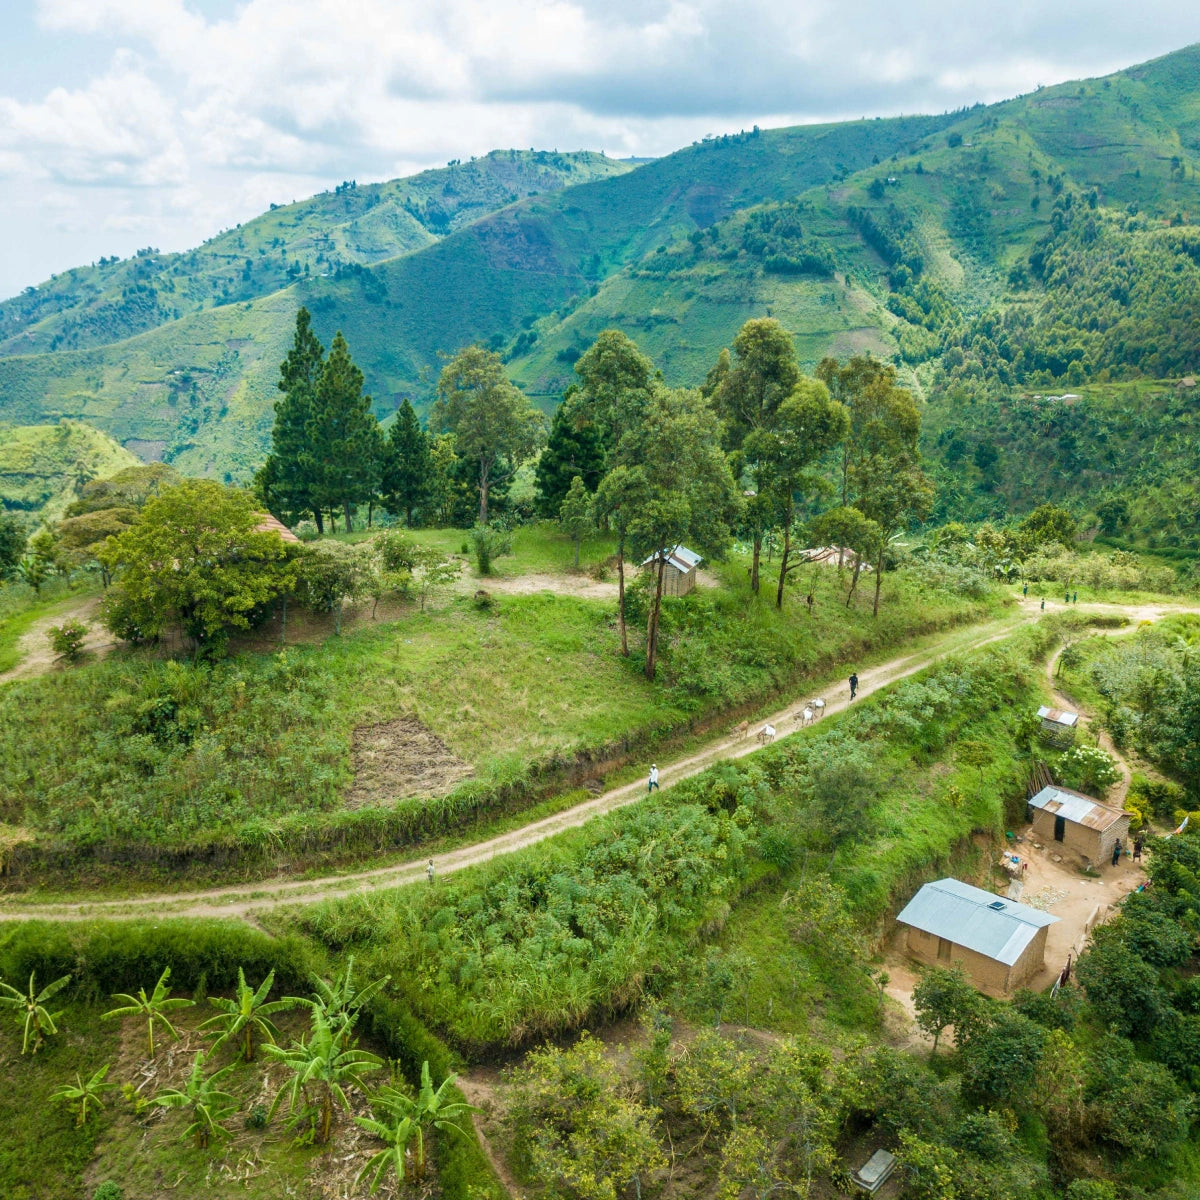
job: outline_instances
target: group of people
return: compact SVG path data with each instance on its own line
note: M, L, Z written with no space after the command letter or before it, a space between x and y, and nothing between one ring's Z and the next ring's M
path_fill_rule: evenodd
M1066 591L1064 594L1064 603L1068 605L1077 604L1078 599L1078 595L1077 591ZM1027 582L1022 585L1022 593L1023 597L1028 597L1028 584ZM1041 610L1045 611L1045 599L1041 599Z
M1140 833L1134 837L1131 857L1133 862L1140 862L1143 856L1144 844L1144 835ZM1125 849L1118 837L1114 844L1112 855L1112 866L1117 866Z

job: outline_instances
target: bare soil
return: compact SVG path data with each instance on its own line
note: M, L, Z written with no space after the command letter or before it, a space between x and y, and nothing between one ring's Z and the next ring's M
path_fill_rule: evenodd
M355 808L384 804L411 796L433 797L447 794L461 780L472 775L472 766L452 752L444 742L414 715L379 724L360 727L354 731L352 750L354 781L346 797L346 807Z
M99 606L99 598L93 596L78 601L34 622L18 642L18 651L21 656L17 666L0 674L0 682L16 680L63 668L49 642L48 633L51 628L72 619L90 625L82 647L85 656L104 657L115 645L112 636L96 619Z

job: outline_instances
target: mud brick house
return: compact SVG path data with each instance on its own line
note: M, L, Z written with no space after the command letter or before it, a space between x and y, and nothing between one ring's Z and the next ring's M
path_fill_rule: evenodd
M977 988L991 995L1002 996L1024 985L1043 968L1048 927L1059 918L954 879L948 878L924 885L897 917L898 924L907 927L906 940L909 955L922 962L948 968L958 965Z
M1124 845L1129 836L1130 814L1107 806L1088 796L1054 785L1048 785L1028 800L1033 836L1049 845L1056 843L1083 863L1098 867L1111 863L1113 847L1119 837Z

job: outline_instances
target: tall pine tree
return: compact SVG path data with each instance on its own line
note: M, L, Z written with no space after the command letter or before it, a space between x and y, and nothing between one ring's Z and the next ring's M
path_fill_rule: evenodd
M327 508L343 507L347 531L352 530L352 513L355 505L368 502L377 494L382 471L384 439L371 409L371 398L363 393L364 374L353 362L343 335L339 331L335 336L316 388L312 416L308 428L310 449L317 467L316 501Z
M429 437L421 427L418 416L406 397L397 411L389 436L385 454L380 490L383 506L393 516L404 516L407 526L413 527L415 513L423 507L430 498L433 469Z
M597 431L591 423L584 423L573 405L573 388L555 413L547 444L540 457L536 471L537 504L540 515L547 518L556 518L576 476L580 477L589 492L594 493L603 474L604 456Z
M293 521L311 513L323 533L322 511L317 496L319 473L311 450L309 427L313 420L315 392L323 370L324 350L311 328L311 316L306 308L301 307L297 314L293 346L282 365L278 388L285 395L276 402L271 452L256 478L257 491L270 511L285 521Z

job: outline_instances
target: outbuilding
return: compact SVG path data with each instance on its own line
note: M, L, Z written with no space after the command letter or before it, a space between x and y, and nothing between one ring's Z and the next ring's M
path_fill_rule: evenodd
M697 554L680 544L672 549L659 551L644 560L641 567L646 568L657 565L661 560L665 560L663 579L663 594L673 596L686 595L695 588L697 579L697 567L703 559Z
M1041 729L1048 739L1059 745L1070 745L1074 740L1079 718L1077 713L1055 709L1048 706L1040 706L1037 713L1041 723Z
M1048 844L1057 843L1084 863L1097 867L1111 863L1114 845L1119 838L1125 843L1129 837L1130 814L1108 806L1086 795L1055 785L1047 785L1028 800L1033 835Z
M286 543L300 544L300 539L285 525L271 514L261 514L261 519L255 527L254 532L274 532Z
M1004 995L1024 985L1043 968L1048 927L1059 918L949 877L923 886L897 917L898 923L907 927L906 941L909 954L922 962L947 968L958 965L977 988L992 995Z

